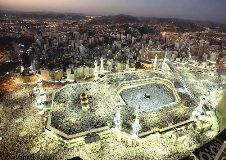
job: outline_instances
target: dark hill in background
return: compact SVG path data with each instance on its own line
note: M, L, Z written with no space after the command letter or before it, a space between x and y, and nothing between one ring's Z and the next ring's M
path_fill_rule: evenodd
M32 18L39 19L59 19L72 20L76 20L80 19L85 18L85 15L78 13L65 13L49 12L31 12L15 11L8 11L0 10L0 17L4 17L8 15L13 19L19 18L23 18L32 19Z
M89 23L92 24L116 24L131 23L136 23L140 22L139 18L128 15L127 15L119 14L121 15L110 16L106 16L98 17Z

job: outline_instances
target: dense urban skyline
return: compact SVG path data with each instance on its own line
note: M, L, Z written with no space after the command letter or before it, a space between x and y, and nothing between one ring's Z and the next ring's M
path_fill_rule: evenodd
M4 9L14 10L31 11L44 11L65 12L82 13L86 14L99 15L105 15L126 14L135 16L150 17L178 18L200 20L211 21L226 22L226 9L225 11L226 1L224 0L205 0L205 2L201 0L143 0L139 1L133 0L94 0L91 2L87 0L57 0L59 1L50 0L46 1L42 0L32 0L34 1L26 0L2 0L1 8Z

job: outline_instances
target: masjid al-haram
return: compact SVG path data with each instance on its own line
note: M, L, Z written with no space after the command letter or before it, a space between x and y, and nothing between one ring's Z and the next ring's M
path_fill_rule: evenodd
M57 85L52 82L46 81L41 79L40 75L36 75L38 79L35 84L24 86L21 91L17 90L5 97L5 104L14 97L11 103L16 104L12 109L12 116L14 116L16 126L10 126L9 133L16 134L23 138L27 137L26 143L22 145L29 147L19 149L19 143L11 148L15 150L15 147L23 153L27 152L27 157L33 157L40 159L53 156L57 159L69 159L72 157L79 157L83 159L113 159L146 159L180 159L187 156L194 157L198 154L201 157L206 157L207 153L201 150L202 155L195 153L196 149L213 139L219 133L219 122L216 115L216 100L218 96L221 97L217 92L222 89L214 72L210 67L205 73L203 68L196 67L191 65L175 64L163 60L152 70L135 70L113 73L108 73L104 71L96 73L94 68L94 78L88 81L82 81L67 83L63 82ZM27 105L31 105L32 109L27 107L23 113L15 115L16 111ZM194 79L202 79L201 81L194 83ZM213 146L220 148L214 140ZM201 89L204 85L206 89ZM9 122L4 121L5 125ZM13 143L11 139L7 140ZM24 124L20 125L22 121Z
M172 109L178 105L181 100L172 83L164 78L157 78L157 74L153 74L154 78L148 78L129 81L127 83L126 78L131 76L128 74L121 74L123 80L115 90L114 84L108 84L109 79L107 78L101 82L96 82L66 85L55 92L52 105L50 116L48 119L47 128L48 129L56 132L65 138L83 136L90 132L103 131L108 130L111 125L117 128L118 127L125 131L125 132L132 133L134 128L132 126L135 119L139 120L139 129L137 132L141 131L145 132L156 126L151 126L154 124L149 121L151 111L161 107L164 112L164 109L172 112ZM184 115L177 115L179 116L174 123L180 122L189 118ZM173 117L172 115L169 119L165 119L165 121L172 121ZM190 107L184 107L184 112L188 110ZM118 120L117 118L117 114L121 114ZM140 112L138 117L137 112Z
M181 64L174 64L164 60L156 69L150 70L127 71L114 73L102 73L94 74L94 78L89 81L82 81L60 85L54 88L53 85L48 85L48 81L41 80L40 76L37 74L38 81L33 85L24 86L21 90L16 91L5 97L5 105L13 96L18 105L14 106L12 114L16 124L25 123L19 128L15 126L11 128L13 134L17 132L12 130L19 130L19 137L30 137L26 142L30 147L27 157L33 156L39 159L42 159L41 155L52 157L53 153L59 159L66 159L77 156L83 159L98 159L101 157L104 159L120 159L150 159L180 159L188 155L192 156L196 154L194 150L213 139L218 134L219 128L219 124L214 106L216 106L216 97L221 97L217 92L222 89L214 75L216 73L210 68L207 72L197 75L197 71L203 71L203 69L189 66L185 69ZM29 107L24 108L25 112L21 113L19 111L22 105L32 105L33 109ZM194 78L203 80L194 85ZM23 148L16 148L22 153L28 150ZM202 157L206 156L206 152L201 151L203 155L198 155ZM32 91L33 95L31 99L27 98ZM29 113L29 119L23 117ZM208 81L202 78L204 76L208 77ZM200 90L205 86L206 90ZM215 141L213 146L217 147ZM187 77L193 77L193 80ZM15 117L15 112L18 112ZM5 124L9 122L4 121Z
M168 63L165 67L150 71L135 71L98 75L96 74L93 81L87 82L80 82L68 84L52 92L52 99L50 104L41 106L43 113L46 118L45 132L47 136L57 143L68 148L78 148L84 146L83 153L80 153L80 157L94 159L99 156L100 150L104 151L105 146L119 145L123 148L129 148L132 150L143 150L133 153L130 152L132 157L142 157L144 153L150 149L148 146L159 142L160 148L156 147L150 150L156 152L156 156L169 156L172 148L176 149L175 155L173 159L187 153L191 149L198 145L201 142L191 140L198 137L205 141L216 135L217 126L214 114L206 103L206 97L200 94L200 99L196 99L192 92L184 81L179 75L179 71L175 71L172 64ZM43 90L42 82L39 80L36 90ZM167 143L172 143L173 145L166 147ZM42 99L39 95L37 100ZM105 156L109 159L108 154ZM161 150L164 150L163 155Z

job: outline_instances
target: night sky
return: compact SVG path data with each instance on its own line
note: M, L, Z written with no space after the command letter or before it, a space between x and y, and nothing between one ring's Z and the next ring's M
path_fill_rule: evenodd
M151 17L179 18L201 20L205 20L222 22L226 22L226 0L1 0L1 8L6 9L20 10L29 11L45 11L68 12L81 13L93 15L106 15L127 14L136 16Z

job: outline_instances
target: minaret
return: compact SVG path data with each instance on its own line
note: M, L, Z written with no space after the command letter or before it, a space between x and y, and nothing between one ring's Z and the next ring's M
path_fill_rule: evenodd
M163 62L165 63L167 58L168 51L165 51L165 54Z
M39 78L37 82L37 87L34 88L34 93L36 94L36 98L37 106L39 109L43 109L44 105L45 101L46 103L47 98L43 87L42 82Z
M156 53L155 56L153 67L155 71L156 68L157 66L158 57Z
M139 120L142 113L140 106L136 109L136 117L134 123L132 125L132 138L135 139L140 138L138 136L139 130L140 132L141 126Z
M166 66L167 55L167 51L165 51L165 55L162 63L162 69L165 69L167 65Z
M191 60L191 55L190 48L189 46L188 51L189 60Z
M104 67L103 62L104 60L102 56L100 60L101 61L100 72L102 75L104 72Z
M95 59L94 63L94 67L95 65L94 70L94 79L97 80L98 78L98 74L97 61Z
M120 107L117 107L116 114L114 118L115 129L120 130L121 130L122 120L121 118Z

